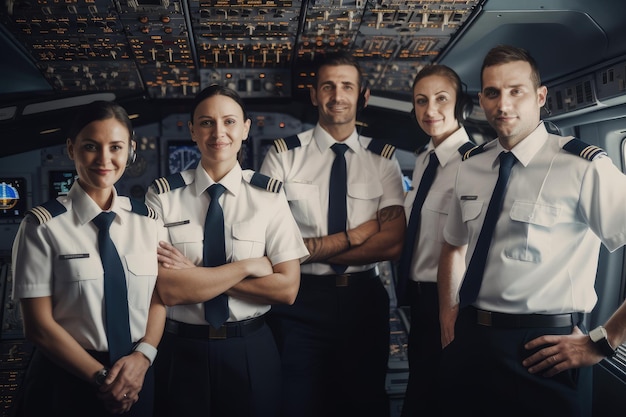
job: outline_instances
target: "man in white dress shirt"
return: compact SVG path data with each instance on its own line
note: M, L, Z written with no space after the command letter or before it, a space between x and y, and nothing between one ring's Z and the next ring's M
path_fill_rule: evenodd
M545 105L547 90L541 83L536 63L526 50L510 46L497 46L486 55L481 73L483 88L478 98L489 122L498 134L498 138L476 148L470 157L460 165L444 235L445 241L439 266L440 315L444 348L440 375L446 392L440 404L444 415L499 416L589 416L590 366L613 354L615 348L626 340L626 308L623 304L605 324L584 335L584 314L592 311L597 299L594 286L600 243L612 252L626 243L626 178L601 149L574 138L549 134L540 119L540 109ZM486 217L487 207L508 153L514 157L500 212ZM481 230L493 220L497 220L491 241L484 252ZM466 245L468 271L464 278L460 271L463 257L460 253ZM486 256L484 272L474 273L481 256Z
M389 297L378 275L377 262L397 259L400 255L405 225L401 171L393 154L394 148L362 136L356 128L356 113L365 106L370 93L363 85L361 71L353 58L343 55L327 56L316 72L316 84L310 91L313 105L317 106L319 119L315 128L295 136L277 140L262 164L261 172L284 182L285 193L310 255L301 267L301 287L294 306L275 306L269 314L282 357L283 375L283 416L386 416L389 412L385 388L385 380L389 349ZM329 232L329 221L337 220L338 214L329 215L331 181L333 185L347 185L346 197L341 199L341 204L347 211L346 221L337 231ZM334 147L346 145L345 155L348 177L343 181L330 178L335 158Z

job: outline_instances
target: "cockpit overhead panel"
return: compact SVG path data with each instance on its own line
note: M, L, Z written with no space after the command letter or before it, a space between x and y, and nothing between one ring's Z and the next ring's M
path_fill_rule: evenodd
M421 66L433 60L469 18L480 0L129 0L37 0L11 0L0 6L0 22L14 38L15 45L30 58L53 91L72 93L107 91L144 95L153 98L190 98L201 88L212 83L223 83L236 89L245 97L289 97L310 85L310 61L318 54L339 49L349 50L362 62L373 90L404 93L409 92L411 79Z

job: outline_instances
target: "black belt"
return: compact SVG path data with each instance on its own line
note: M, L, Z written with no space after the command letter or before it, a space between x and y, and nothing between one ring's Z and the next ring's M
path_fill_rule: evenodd
M429 296L432 292L437 293L438 289L436 282L424 281L414 281L410 280L409 284L413 291L420 295L427 292Z
M312 285L340 287L346 287L359 284L360 283L364 283L366 279L377 278L379 274L377 267L361 272L338 274L324 275L302 274L301 277L307 281L307 284Z
M476 323L485 326L507 328L526 328L549 327L566 327L576 325L579 323L582 313L548 314L512 314L493 312L472 308L476 313Z
M264 325L265 321L263 316L253 318L235 322L228 322L217 329L210 325L204 325L190 324L177 321L171 319L167 319L165 325L165 331L172 334L187 338L202 339L223 339L237 337L243 337L259 329Z

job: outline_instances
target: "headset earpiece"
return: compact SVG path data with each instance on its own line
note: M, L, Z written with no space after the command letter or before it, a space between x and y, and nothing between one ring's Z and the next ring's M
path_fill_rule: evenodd
M129 144L128 156L126 165L127 167L134 163L136 159L137 156L136 151L136 147L137 143L135 139L135 135L133 131Z
M455 107L455 116L459 123L462 123L469 118L473 110L473 102L472 98L466 93L467 86L462 82L459 88L457 100Z
M363 80L361 85L358 99L357 104L357 112L360 112L365 108L367 99L366 95L368 90L368 84L367 80Z

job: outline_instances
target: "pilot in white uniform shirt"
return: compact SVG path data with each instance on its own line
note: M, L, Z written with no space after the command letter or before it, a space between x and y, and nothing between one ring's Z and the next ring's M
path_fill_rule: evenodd
M446 221L458 167L462 160L459 148L470 141L468 134L464 128L460 128L447 138L435 149L431 140L427 145L425 150L418 155L412 177L412 187L407 194L405 200L405 211L407 222L410 218L411 212L419 184L429 162L430 152L435 152L439 161L436 175L421 210L419 230L419 239L414 248L409 276L413 281L428 282L436 283L439 257L444 240L443 231Z
M541 122L533 132L511 150L519 162L513 166L505 197L502 212L496 227L489 251L482 283L475 306L484 310L516 314L538 313L551 314L574 312L591 312L597 299L594 285L600 241L612 252L624 244L626 233L626 193L614 193L616 189L626 189L626 178L607 156L599 157L592 161L560 149L572 138L550 135ZM480 232L491 194L497 179L492 170L503 147L495 140L485 146L484 152L471 157L460 165L453 199L444 233L445 238L450 244L460 246L475 238ZM473 245L467 249L466 262L470 259L474 249ZM518 171L524 169L523 175L518 177Z
M308 253L282 191L273 192L275 184L270 181L264 189L250 183L255 175L259 175L250 170L243 170L238 163L220 182L226 189L219 200L224 216L226 258L229 263L244 259L267 256L273 265L290 260L306 257ZM185 185L178 188L169 184L164 186L173 188L168 192L158 193L151 187L146 196L147 203L153 207L162 218L169 235L168 241L196 265L202 265L203 253L204 224L210 200L206 189L215 183L199 163L195 169L184 171L179 173ZM230 311L229 321L239 321L263 315L270 309L270 305L253 303L229 296L228 303ZM189 305L179 305L168 307L168 318L190 324L206 324L203 303ZM156 183L164 184L157 179Z
M53 300L53 317L84 349L101 352L108 351L103 311L104 295L103 289L104 273L98 248L98 229L91 221L103 211L84 191L78 184L74 183L67 196L56 199L67 210L51 217L49 212L37 210L38 218L29 215L22 222L16 237L12 262L20 267L14 278L13 299L44 297L51 296ZM117 215L110 228L110 235L119 253L126 276L128 291L129 319L132 342L138 342L145 334L149 309L158 269L156 247L164 235L164 230L152 211L152 216L135 214L131 208L131 202L127 197L119 196L114 192L111 209Z
M299 226L303 238L323 236L328 235L327 228L328 202L330 175L335 153L329 148L337 142L318 124L315 128L298 134L301 145L287 152L277 152L273 147L267 154L260 170L265 174L283 181L286 195L294 217ZM355 130L349 138L342 142L350 147L350 151L345 153L348 177L347 196L347 231L369 220L376 219L377 212L383 208L396 205L402 206L404 201L401 170L395 158L387 158L367 149L372 139L361 136ZM335 273L328 263L312 263L301 265L301 274L327 275ZM346 274L371 269L374 265L348 266ZM285 167L292 167L289 172L284 172Z

